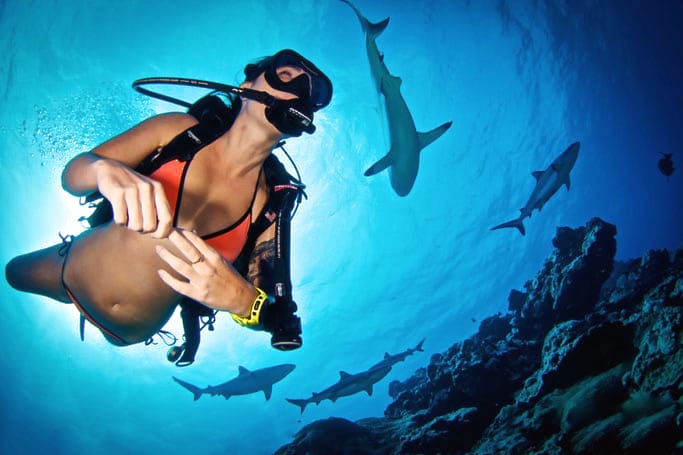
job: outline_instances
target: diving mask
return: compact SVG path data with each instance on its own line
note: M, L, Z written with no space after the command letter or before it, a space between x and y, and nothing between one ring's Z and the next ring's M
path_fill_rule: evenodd
M245 67L244 73L248 80L254 80L259 74L263 73L267 83L276 90L283 91L295 95L314 112L328 105L331 99L333 89L330 79L312 63L293 50L285 49L266 59L257 64L250 64ZM302 69L303 73L290 80L282 80L276 71L284 67L292 67Z

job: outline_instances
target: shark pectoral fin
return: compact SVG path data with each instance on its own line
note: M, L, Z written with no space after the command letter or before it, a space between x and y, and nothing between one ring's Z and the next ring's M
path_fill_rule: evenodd
M263 389L264 394L267 401L271 398L272 392L272 386L268 386L268 387Z
M532 175L536 180L538 182L540 180L543 175L543 171L534 171L533 173L532 171Z
M393 162L391 158L391 152L390 152L382 158L365 171L364 176L371 176L376 174L382 171L391 166Z
M449 121L428 132L417 132L419 144L419 148L423 149L433 142L446 132L452 125L452 121Z

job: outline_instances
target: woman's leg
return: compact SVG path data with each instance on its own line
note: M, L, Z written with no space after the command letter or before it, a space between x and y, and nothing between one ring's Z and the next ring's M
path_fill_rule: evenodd
M5 271L7 282L17 290L42 295L64 303L78 303L71 299L67 293L62 280L63 265L69 250L71 238L65 238L63 243L16 257L7 264ZM86 313L77 305L82 314L101 331L105 338L111 343L118 346L125 346L131 344L105 328Z
M64 248L69 246L62 243L40 250L15 257L6 265L5 272L7 282L14 288L20 291L42 295L66 303L71 303L63 287L61 277L63 263L65 259L64 254Z

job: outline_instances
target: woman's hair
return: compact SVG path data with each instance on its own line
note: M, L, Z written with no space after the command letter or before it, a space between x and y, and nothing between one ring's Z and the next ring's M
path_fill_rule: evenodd
M244 69L245 78L243 82L252 82L263 72L266 65L264 64L273 57L262 57L254 62L246 65ZM228 109L228 121L231 126L232 124L242 108L242 100L240 96L231 93L224 94L227 99L226 105ZM256 67L261 70L257 72L251 71L251 69Z
M245 75L244 82L253 82L260 74L264 72L269 63L273 58L273 56L267 56L256 60L255 62L246 65L243 71Z

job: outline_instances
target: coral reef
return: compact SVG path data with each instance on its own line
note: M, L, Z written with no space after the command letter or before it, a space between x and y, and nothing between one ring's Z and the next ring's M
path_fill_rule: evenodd
M683 252L649 251L644 257L626 262L614 262L616 227L595 217L580 229L559 228L553 242L554 250L536 277L525 284L525 291L512 290L509 296L509 312L483 320L476 335L433 357L427 367L419 369L406 382L391 382L390 393L394 400L385 411L385 416L352 422L341 419L329 419L312 423L301 430L294 442L279 449L276 454L518 454L683 453Z

